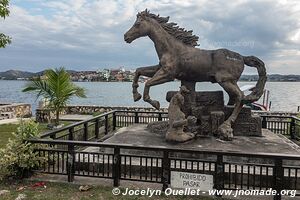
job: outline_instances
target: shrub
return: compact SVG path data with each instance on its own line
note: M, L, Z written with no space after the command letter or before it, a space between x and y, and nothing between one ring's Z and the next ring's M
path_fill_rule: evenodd
M24 140L34 137L38 136L39 133L38 128L38 124L31 120L25 122L21 121L16 133L13 133L13 138L10 138L8 142L4 148L0 149L0 180L7 178L13 177L18 178L22 178L30 173L32 169L37 168L40 162L45 162L45 158L39 156L37 152L34 151L34 149L38 148L42 145L38 144L33 144Z

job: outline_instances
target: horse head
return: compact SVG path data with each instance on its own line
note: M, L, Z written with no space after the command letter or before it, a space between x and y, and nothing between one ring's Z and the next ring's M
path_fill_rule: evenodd
M151 24L150 24L148 19L147 18L147 14L149 14L149 11L146 9L147 10L143 11L142 12L137 14L137 17L135 22L131 28L124 34L124 39L127 43L131 43L133 41L138 38L143 37L148 35L151 29Z

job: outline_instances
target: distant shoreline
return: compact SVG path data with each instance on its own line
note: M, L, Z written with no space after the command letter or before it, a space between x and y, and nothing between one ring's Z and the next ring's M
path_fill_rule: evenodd
M123 67L118 69L106 69L95 71L82 71L66 70L70 75L71 80L75 82L132 82L135 76L135 70L127 70ZM45 71L37 72L36 73L24 71L14 70L9 70L4 72L0 72L0 80L30 80L39 77L43 77ZM288 74L284 75L280 74L267 74L267 80L270 82L300 82L300 75L292 74ZM243 74L240 78L239 82L254 82L258 80L259 76L256 74L249 75ZM148 78L141 76L140 79L143 82L147 81Z
M117 83L115 82L119 83L126 82L126 83L131 82L133 81L74 81L72 82L88 83L93 83L97 82L106 83ZM292 81L286 80L267 80L267 82L300 82L300 80L290 80ZM0 81L29 81L31 80L21 79L0 79ZM237 82L257 82L257 80L240 80ZM138 82L141 83L145 83L143 82ZM208 80L207 82L209 82Z

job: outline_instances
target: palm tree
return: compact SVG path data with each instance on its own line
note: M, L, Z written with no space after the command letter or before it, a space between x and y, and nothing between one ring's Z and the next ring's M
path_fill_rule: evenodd
M37 78L29 82L26 87L21 91L26 92L37 92L37 99L41 96L49 100L49 108L51 108L55 111L56 117L55 124L58 125L59 123L59 115L62 110L73 96L81 97L86 98L85 91L83 88L77 86L71 81L70 76L63 67L62 68L50 69L45 72L44 78Z

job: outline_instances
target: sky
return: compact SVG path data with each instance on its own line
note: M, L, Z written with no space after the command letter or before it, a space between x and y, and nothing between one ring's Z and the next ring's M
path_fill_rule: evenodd
M45 69L63 66L73 70L96 70L106 68L118 68L122 66L128 69L157 64L158 60L152 41L147 37L141 38L130 44L126 43L123 38L124 33L133 25L137 13L148 8L152 13L170 17L170 21L175 22L181 27L191 30L198 36L201 49L209 49L226 48L238 52L243 55L254 55L265 61L268 74L300 74L300 1L296 0L269 0L265 1L247 0L226 1L221 0L98 0L10 0L10 16L4 20L0 19L0 31L12 37L12 44L0 50L0 71L11 69L23 70L37 72ZM249 67L245 69L244 74L255 74L256 70Z

